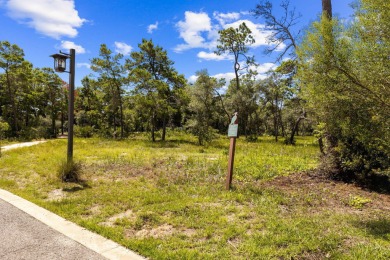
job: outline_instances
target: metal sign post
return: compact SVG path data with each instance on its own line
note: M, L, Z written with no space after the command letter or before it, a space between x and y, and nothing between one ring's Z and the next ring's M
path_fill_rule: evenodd
M228 134L229 139L230 137L229 157L228 166L228 171L226 181L226 190L230 190L231 185L232 181L233 171L234 160L235 150L236 139L238 135L238 114L239 113L235 112L233 118L232 116L231 122L229 125Z

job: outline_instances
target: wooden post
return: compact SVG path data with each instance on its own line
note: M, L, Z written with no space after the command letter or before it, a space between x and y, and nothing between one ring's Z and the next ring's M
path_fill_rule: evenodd
M234 161L235 149L236 141L236 137L231 137L230 139L229 156L228 167L228 171L226 181L226 189L229 190L230 190L231 185L232 181L233 171Z
M236 139L238 135L238 114L236 111L233 116L229 125L228 133L228 137L230 137L229 157L228 166L228 171L226 179L226 189L229 190L231 186L233 173L234 159L235 151Z

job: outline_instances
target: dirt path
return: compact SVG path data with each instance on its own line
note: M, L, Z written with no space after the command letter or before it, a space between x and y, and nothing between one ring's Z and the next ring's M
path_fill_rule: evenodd
M48 141L35 141L33 142L18 143L16 144L8 145L1 147L1 151L5 151L18 148L31 146L46 142Z

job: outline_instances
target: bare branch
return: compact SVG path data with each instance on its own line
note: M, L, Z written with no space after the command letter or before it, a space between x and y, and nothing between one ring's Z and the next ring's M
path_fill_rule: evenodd
M287 0L282 2L280 6L283 10L283 16L279 19L273 14L272 9L272 3L269 1L261 1L256 7L256 9L252 10L252 14L257 18L262 17L265 21L266 29L272 32L268 39L270 43L276 43L276 45L266 49L265 53L270 54L276 51L280 46L283 42L287 46L282 52L276 59L276 61L281 61L284 56L291 50L290 54L295 60L296 40L295 42L296 36L292 34L291 30L298 22L302 15L295 13L295 7L290 11L289 0ZM300 32L299 30L297 36Z

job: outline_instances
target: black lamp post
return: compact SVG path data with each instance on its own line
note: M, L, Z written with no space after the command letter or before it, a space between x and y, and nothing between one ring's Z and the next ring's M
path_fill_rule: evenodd
M56 72L69 72L69 92L68 115L68 139L67 160L68 164L73 163L73 136L74 114L74 92L75 70L75 49L70 49L70 53L68 54L60 52L59 54L54 54L49 57L54 57L54 68ZM69 57L70 61L70 67L69 71L66 71L66 61Z

